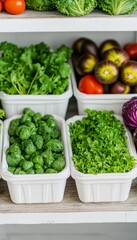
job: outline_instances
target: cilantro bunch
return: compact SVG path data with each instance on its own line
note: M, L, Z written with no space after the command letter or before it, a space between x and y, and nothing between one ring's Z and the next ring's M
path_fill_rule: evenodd
M83 173L93 174L104 173L121 173L130 171L135 165L135 157L131 156L129 150L127 146L127 138L125 134L125 128L123 124L116 118L113 112L104 110L100 111L86 109L87 116L82 118L81 120L78 120L74 123L70 123L69 127L73 157L74 164L77 170Z
M46 44L42 42L38 44L33 45L33 44L27 47L18 47L17 45L5 41L0 44L0 51L2 54L0 58L0 91L3 91L8 94L18 94L22 95L27 94L43 95L44 94L62 94L68 89L71 70L70 65L67 63L70 58L72 53L72 49L64 45L62 45L58 48L53 51Z

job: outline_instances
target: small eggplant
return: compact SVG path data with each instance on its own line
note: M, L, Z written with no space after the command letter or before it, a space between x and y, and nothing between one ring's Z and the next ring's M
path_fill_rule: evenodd
M119 67L120 67L125 63L129 61L129 57L126 51L120 48L114 48L110 49L104 52L103 57L103 59L109 60L113 62Z
M99 49L100 56L102 56L104 53L106 51L113 48L121 48L120 44L115 40L113 39L108 39L104 41L103 41L100 46Z
M120 78L122 81L123 82L126 84L130 86L134 86L137 85L137 62L135 61L129 60L131 61L129 61L122 66L120 72Z
M83 54L78 60L76 66L75 64L75 69L79 75L85 75L85 74L93 72L94 69L98 61L98 59L95 55L86 53L87 54Z
M96 56L97 56L98 50L98 48L95 42L90 39L86 38L80 38L76 40L73 44L72 49L73 47L73 52L79 54L90 53L95 55Z
M98 81L104 84L111 84L117 81L118 79L119 74L119 70L116 64L109 60L103 60L99 62L98 63L95 68L94 74Z
M116 81L115 83L110 86L110 93L115 94L128 94L129 93L131 88L129 88L131 87L119 81Z

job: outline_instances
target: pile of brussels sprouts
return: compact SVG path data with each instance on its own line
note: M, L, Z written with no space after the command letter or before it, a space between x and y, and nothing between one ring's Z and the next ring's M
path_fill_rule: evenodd
M57 173L63 170L65 166L64 148L63 143L61 139L61 132L58 126L57 121L53 115L47 114L43 116L41 113L32 111L30 108L25 108L21 117L11 120L8 130L10 146L6 150L6 158L8 165L8 171L14 174L36 174L53 173Z

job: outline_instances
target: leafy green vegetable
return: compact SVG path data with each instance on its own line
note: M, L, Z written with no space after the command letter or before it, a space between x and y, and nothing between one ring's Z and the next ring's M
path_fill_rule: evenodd
M113 112L104 110L105 111L99 111L86 109L87 116L82 118L82 120L77 120L74 124L70 123L69 126L70 135L72 148L74 164L77 170L83 173L97 174L100 173L108 173L127 172L131 170L134 166L136 162L134 157L130 155L129 150L127 146L127 138L125 134L125 130L124 126L115 116Z
M104 11L111 15L116 15L129 14L136 10L137 10L137 0L109 0L98 0L98 7L102 9Z
M53 4L54 4L58 11L69 16L80 16L88 14L94 10L97 6L97 1L95 0L60 0L62 1L58 0L53 0Z
M2 109L0 109L0 119L3 119L5 116L5 111Z
M32 111L30 108L25 108L21 117L11 121L8 129L9 139L10 146L6 149L6 157L8 165L8 169L11 173L16 174L36 174L51 173L55 173L59 172L63 170L65 166L65 159L63 149L64 151L63 143L61 139L61 132L56 119L52 115L48 114L43 116L41 113Z
M42 42L38 44L27 46L29 47L21 47L21 48L14 44L6 42L2 42L0 45L0 51L2 51L2 55L0 59L0 91L3 91L8 94L18 94L22 95L31 94L36 95L41 94L39 95L48 94L62 94L68 89L70 78L71 69L68 63L72 53L72 49L66 46L67 45L62 45L58 48L54 50L50 49L46 44Z
M50 0L26 0L26 5L28 9L39 11L48 11L53 9L52 1Z

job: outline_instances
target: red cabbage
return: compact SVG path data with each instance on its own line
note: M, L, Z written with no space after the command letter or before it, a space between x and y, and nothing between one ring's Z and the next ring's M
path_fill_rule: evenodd
M132 97L131 99L123 104L122 111L122 115L124 123L129 130L135 130L133 129L137 128L137 97Z

